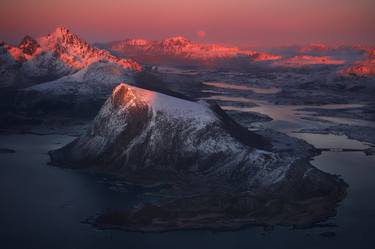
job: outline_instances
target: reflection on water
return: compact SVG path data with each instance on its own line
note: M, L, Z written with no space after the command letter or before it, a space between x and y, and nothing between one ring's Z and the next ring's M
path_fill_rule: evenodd
M227 89L238 90L251 91L255 93L262 94L274 94L280 91L280 89L276 88L267 88L253 87L246 85L235 84L222 82L203 82L204 85L211 86L218 88Z
M112 246L121 247L125 245L131 248L147 248L151 245L162 248L193 248L207 247L226 248L234 242L239 246L235 248L247 248L251 245L271 245L275 243L264 239L262 228L254 228L242 231L225 233L214 233L203 231L173 232L158 234L129 233L111 230L97 231L87 224L82 223L88 216L100 213L108 208L122 210L140 202L136 193L111 191L107 185L98 183L98 177L75 171L67 170L47 165L48 159L47 151L57 148L71 141L74 137L55 135L40 136L32 135L0 135L0 147L13 149L17 152L13 154L0 154L1 165L0 184L0 197L6 201L6 205L0 205L0 234L1 248L108 248ZM253 205L249 202L240 197L237 204L232 203L235 199L225 203L238 210L243 205ZM267 205L268 209L279 211L277 203L273 201L273 205ZM188 205L191 209L198 204L194 199L194 205ZM221 197L215 202L223 204ZM253 200L257 202L263 200L258 198ZM277 231L273 236L279 237ZM304 217L302 212L298 217ZM202 198L203 204L207 201ZM286 231L280 228L281 233ZM220 221L226 223L226 219ZM196 217L202 219L205 217Z
M0 206L0 248L105 248L106 244L100 239L110 240L110 233L102 233L96 246L93 238L99 234L81 222L89 215L97 213L108 207L126 207L136 199L133 194L127 194L111 191L105 186L97 183L97 179L90 175L54 167L48 165L49 159L47 152L52 149L56 149L72 141L74 137L58 135L39 136L35 135L0 135L0 148L11 148L17 152L10 154L0 154L1 169L0 180L0 196L2 204Z
M364 150L369 148L369 145L358 141L357 140L349 139L347 136L343 135L323 134L301 133L290 133L291 136L302 139L309 142L309 143L313 145L317 148L332 149L338 148L342 149L359 150Z
M338 215L330 220L339 226L334 229L337 235L332 241L336 248L372 248L375 242L373 232L375 229L375 199L370 197L375 191L375 156L367 156L362 152L324 152L313 159L312 164L318 168L328 173L340 175L349 185L347 198L343 201L338 210ZM323 246L329 249L329 242Z
M375 210L375 198L368 198L367 194L375 192L375 185L374 181L375 177L375 156L367 156L361 152L347 152L343 153L331 152L328 151L317 157L312 162L313 165L329 173L342 175L350 186L349 191L349 196L352 196L346 202L354 204L353 197L357 201L359 201L363 204L368 204L356 208L370 209ZM362 193L358 191L367 191ZM373 214L373 215L375 219L375 214Z
M220 91L212 90L203 90L200 92L205 93L218 94L222 93Z
M157 69L159 72L168 74L191 75L196 75L200 73L195 70L183 69L174 67L162 66L158 66Z
M350 196L343 203L336 218L329 221L338 224L338 227L318 227L307 230L296 230L277 226L271 231L265 231L261 228L254 227L234 232L213 232L201 230L158 233L131 233L113 230L96 230L82 222L89 215L98 213L107 208L123 208L139 202L135 194L112 191L104 184L98 184L97 177L77 172L49 166L47 152L71 141L74 137L50 135L46 136L24 135L1 135L0 140L0 147L17 150L15 154L0 154L1 165L0 184L0 198L6 201L6 205L0 205L0 234L1 248L88 248L92 249L117 247L146 248L154 247L161 248L234 248L238 249L257 248L328 248L348 246L352 248L360 244L364 249L372 248L371 240L375 222L373 212L375 207L373 199L367 193L373 193L375 189L373 180L375 176L374 157L366 157L362 152L340 153L325 152L314 159L313 164L317 167L328 172L341 174L350 185ZM336 232L336 237L328 239L319 236L325 232Z
M318 119L339 124L343 124L355 126L361 126L374 127L375 129L375 122L364 120L360 120L348 118L335 117L317 116L315 117L318 118Z
M221 105L222 109L243 112L257 112L271 117L273 121L261 124L264 127L280 130L281 127L284 132L298 131L297 130L301 129L322 127L337 124L344 124L362 126L375 127L375 122L363 120L358 120L349 118L318 116L314 110L305 109L311 107L330 110L351 109L359 108L363 106L362 104L333 104L316 106L294 105L277 105L269 103L265 101L261 101L249 98L217 95L214 95L204 98L206 100L214 100L238 103L252 103L258 106L250 107L245 107L230 105Z
M252 107L244 107L232 106L226 105L221 107L225 110L232 110L242 112L255 112L266 115L272 118L273 120L269 122L264 123L260 123L259 126L272 129L280 130L284 132L290 132L298 130L304 128L313 128L319 125L319 127L325 124L324 123L320 124L318 122L305 119L303 119L304 115L306 116L309 112L305 111L300 111L296 106L278 105L267 104L263 101L251 100L258 106ZM212 99L215 99L219 96L212 96Z
M226 102L230 102L247 103L255 103L250 99L242 97L237 97L225 96L221 95L219 96L212 96L204 98L201 99L206 100L213 100Z
M53 135L44 136L26 135L0 135L0 147L17 150L15 154L0 154L1 165L0 184L0 198L6 201L6 205L0 205L0 234L1 248L88 248L92 249L117 247L142 248L150 248L150 245L159 248L234 248L238 249L257 248L331 248L338 246L354 248L359 245L366 249L371 248L375 221L373 213L375 207L373 199L368 193L373 193L375 189L373 180L375 176L374 157L367 157L361 152L340 153L326 152L314 159L313 164L324 171L341 175L350 185L349 196L342 205L336 218L329 221L338 224L338 227L318 227L307 230L296 230L277 226L271 231L265 231L257 226L235 232L183 231L160 233L131 233L113 230L96 230L82 222L89 215L99 213L107 208L125 208L139 202L136 193L127 193L112 191L104 184L98 184L98 177L77 172L49 166L47 151L57 148L71 141L74 137ZM336 237L328 239L319 236L325 232L336 232Z
M320 109L332 110L341 109L351 109L360 108L366 106L363 104L327 104L323 105L315 106L318 107Z

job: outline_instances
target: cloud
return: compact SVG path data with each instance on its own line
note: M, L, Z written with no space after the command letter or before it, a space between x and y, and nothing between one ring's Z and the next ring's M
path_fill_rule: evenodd
M206 36L206 32L201 30L202 31L199 31L195 34L200 38L204 38Z

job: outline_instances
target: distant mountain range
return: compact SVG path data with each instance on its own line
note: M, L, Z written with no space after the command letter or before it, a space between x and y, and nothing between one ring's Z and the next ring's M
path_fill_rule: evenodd
M296 68L314 65L340 65L345 64L345 60L341 59L335 59L330 56L320 56L302 55L298 55L275 62L274 65L276 65L286 67Z
M297 68L320 65L341 65L343 69L339 71L339 75L345 75L370 76L374 74L371 59L358 62L371 49L363 46L330 46L320 43L301 46L278 49L276 53L272 52L261 52L253 50L244 50L237 47L230 47L214 44L201 44L193 42L182 36L177 36L158 41L154 41L142 39L128 39L106 43L96 45L120 56L128 57L145 64L172 65L221 66L229 62L236 60L241 62L233 65L242 65L243 63L268 62L266 65L279 66L286 68ZM371 58L371 52L369 57Z
M342 74L348 76L348 75L355 76L374 76L375 74L375 49L369 49L368 52L368 57L363 60L355 62L351 67L345 68L342 72Z
M181 36L172 37L159 41L153 41L142 39L128 39L101 44L91 45L65 27L58 27L50 34L35 39L27 35L17 46L4 42L0 42L0 87L22 88L46 82L56 81L58 82L67 81L71 82L76 79L87 82L87 78L94 79L104 79L110 83L121 75L121 81L131 82L133 73L141 71L143 67L138 63L156 65L181 66L191 65L206 68L223 68L228 67L232 69L255 68L260 65L288 68L308 67L318 65L339 65L338 75L347 76L370 76L375 75L374 57L374 49L355 46L342 46L332 47L322 44L314 44L303 47L287 48L265 52L241 49L237 47L230 47L214 44L199 44ZM76 73L84 69L80 77L61 78ZM83 77L85 72L89 72L91 76ZM117 68L121 68L125 72L119 72ZM98 77L94 76L97 69ZM100 63L90 68L92 64ZM111 72L116 72L114 78ZM102 70L101 66L107 68ZM112 69L108 67L117 67Z
M219 60L227 59L244 58L250 61L258 62L261 61L271 61L280 59L282 57L278 55L250 50L242 50L236 47L227 47L215 44L203 44L195 43L182 36L177 36L158 41L153 41L141 39L127 39L120 41L116 41L97 45L111 51L134 59L143 63L152 63L159 64L172 63L170 64L178 63L187 64L196 63L205 64Z

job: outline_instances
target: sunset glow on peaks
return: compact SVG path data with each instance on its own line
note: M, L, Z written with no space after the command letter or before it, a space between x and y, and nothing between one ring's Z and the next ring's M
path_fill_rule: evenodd
M375 18L372 13L375 8L375 2L371 0L316 0L312 1L302 0L233 0L229 1L219 0L196 0L186 1L164 0L140 0L136 1L118 0L101 1L97 0L84 0L80 1L68 0L62 1L30 0L3 0L0 4L0 21L1 25L0 39L15 43L20 41L25 34L29 34L34 37L44 34L58 26L65 26L87 38L89 42L117 40L127 37L143 37L147 39L161 39L172 36L181 35L210 42L248 47L253 46L283 45L319 42L332 43L375 43L374 25Z

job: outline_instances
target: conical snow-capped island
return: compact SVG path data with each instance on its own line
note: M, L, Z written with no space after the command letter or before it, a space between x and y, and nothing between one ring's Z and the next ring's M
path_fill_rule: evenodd
M241 165L245 169L250 165L260 168L277 162L277 156L262 149L270 148L269 142L264 138L241 127L235 123L223 112L219 112L220 108L211 107L206 103L194 102L131 86L123 83L115 88L112 95L106 102L95 119L91 129L84 135L62 149L51 152L52 163L57 164L88 166L93 165L100 171L113 173L127 177L142 175L143 171L155 173L149 174L151 178L157 177L158 181L163 178L170 179L182 172L202 172L219 174L228 170L232 171L236 165ZM240 142L240 138L247 139L246 144Z
M129 230L152 231L161 231L173 229L210 228L236 228L250 224L308 224L317 222L333 215L337 202L345 196L346 185L337 177L324 173L305 162L306 154L283 153L277 148L273 148L271 139L249 131L236 123L217 106L211 106L204 102L194 102L139 88L122 83L116 87L98 114L89 130L71 143L59 149L49 152L52 164L64 167L78 169L88 169L95 172L109 174L135 184L151 186L166 185L169 198L160 200L156 203L126 210L104 213L90 222L100 226L110 226L117 225Z

